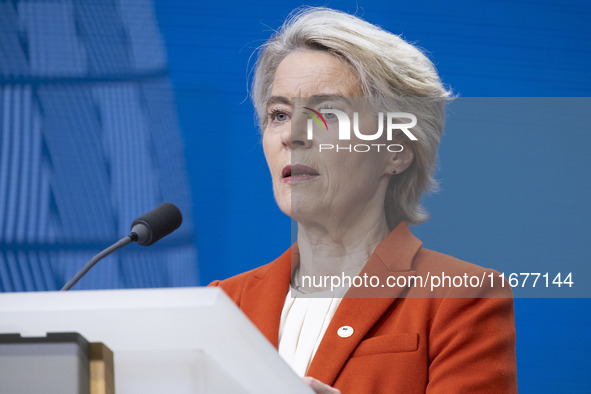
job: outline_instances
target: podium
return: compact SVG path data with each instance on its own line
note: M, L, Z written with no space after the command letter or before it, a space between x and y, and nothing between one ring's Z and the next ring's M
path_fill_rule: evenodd
M173 392L177 394L213 393L292 394L313 394L311 390L280 357L276 350L225 294L220 288L172 288L167 289L115 290L56 292L6 293L0 295L0 334L18 333L25 337L43 337L48 333L77 332L90 342L102 342L113 351L115 372L115 394L156 394Z

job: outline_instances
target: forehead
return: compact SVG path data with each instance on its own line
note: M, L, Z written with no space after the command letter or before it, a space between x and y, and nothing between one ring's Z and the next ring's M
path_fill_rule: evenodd
M280 63L276 71L273 83L272 95L289 98L298 97L309 97L321 95L325 96L338 95L348 97L355 97L361 95L358 79L351 69L345 62L328 52L307 50L291 53Z

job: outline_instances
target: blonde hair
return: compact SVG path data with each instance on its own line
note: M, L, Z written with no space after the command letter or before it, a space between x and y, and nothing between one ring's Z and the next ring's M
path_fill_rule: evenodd
M416 158L407 170L392 177L388 185L384 206L388 225L392 228L402 220L415 225L423 222L429 217L419 203L423 193L437 189L434 173L437 161L437 150L444 127L444 109L446 98L451 97L451 92L444 87L432 62L418 49L401 38L355 16L328 8L307 7L295 10L275 34L261 47L255 70L251 94L261 129L266 127L266 106L271 94L275 73L282 60L292 52L302 50L316 50L327 51L347 63L358 77L363 94L370 98L375 110L392 106L393 102L401 110L410 107L419 121L412 131L419 140L409 144Z

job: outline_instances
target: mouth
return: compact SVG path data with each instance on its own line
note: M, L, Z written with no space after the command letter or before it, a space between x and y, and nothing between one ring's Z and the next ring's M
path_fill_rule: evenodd
M288 165L283 168L282 172L282 176L283 182L291 184L294 183L308 181L317 177L320 175L316 169L303 165Z

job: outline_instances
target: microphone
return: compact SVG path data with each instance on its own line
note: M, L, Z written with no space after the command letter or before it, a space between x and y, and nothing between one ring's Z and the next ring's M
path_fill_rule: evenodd
M133 221L131 228L131 234L136 234L137 238L133 240L143 246L147 246L151 245L178 228L182 222L182 215L178 207L171 203L165 202L158 207Z
M175 230L182 224L182 215L178 207L171 203L165 202L153 210L134 220L131 226L130 234L94 256L60 291L68 291L98 262L115 251L135 241L142 246L147 246L151 245Z

